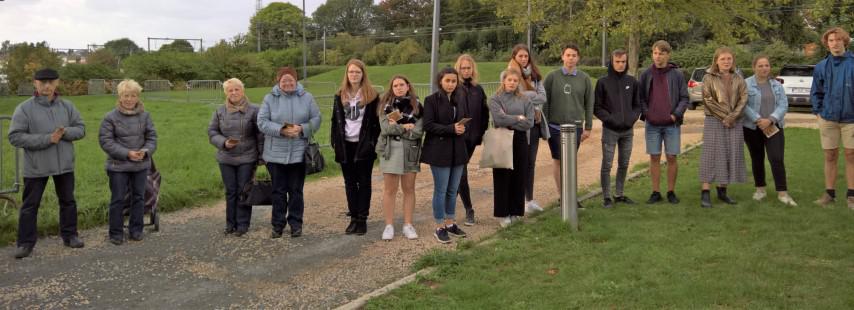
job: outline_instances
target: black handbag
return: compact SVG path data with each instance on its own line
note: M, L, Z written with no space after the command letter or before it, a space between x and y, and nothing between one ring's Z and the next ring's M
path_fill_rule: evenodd
M304 158L304 162L306 166L306 175L308 175L320 172L325 168L325 160L320 151L320 147L318 143L312 138L307 145L305 149Z
M252 181L251 181L245 185L240 194L239 200L242 205L247 205L251 206L258 205L272 205L272 194L273 188L271 180L257 180L255 177L255 171L253 171Z

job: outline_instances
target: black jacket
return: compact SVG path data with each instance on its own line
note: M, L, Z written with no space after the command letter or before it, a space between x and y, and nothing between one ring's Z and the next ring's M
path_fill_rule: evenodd
M689 97L687 87L687 83L681 71L677 65L670 63L668 65L670 69L667 73L668 86L669 90L669 96L671 100L671 114L675 116L677 124L682 125L684 114L689 105ZM652 64L647 70L640 74L639 81L641 109L641 120L645 120L645 114L649 109L649 104L648 99L650 95L652 80L652 68L656 65Z
M611 64L608 65L608 74L597 81L595 89L594 114L603 124L603 126L609 129L621 131L632 128L635 122L638 120L641 113L640 94L640 89L638 81L633 77L626 74L628 68L622 72L615 72Z
M480 85L473 85L469 82L462 82L455 93L459 106L462 111L463 117L472 118L466 125L466 130L463 136L468 146L473 146L480 145L484 134L487 129L489 120L489 109L486 103L487 98L483 89Z
M379 121L377 111L377 106L379 101L379 97L377 97L365 106L365 110L362 122L360 134L354 161L369 160L373 161L377 157L375 149L380 132ZM331 144L335 153L335 161L339 163L347 163L345 136L345 126L346 122L344 112L344 108L339 95L335 95L334 99L331 123Z
M445 95L444 91L440 90L425 98L423 121L423 127L426 134L422 150L421 162L440 167L449 167L466 164L468 159L464 136L455 134L454 124L464 117L457 107L456 99L459 97L454 93L449 102L449 97Z

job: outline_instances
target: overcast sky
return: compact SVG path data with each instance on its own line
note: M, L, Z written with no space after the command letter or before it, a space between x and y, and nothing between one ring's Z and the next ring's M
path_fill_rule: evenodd
M158 37L203 39L205 47L210 47L221 39L229 39L239 33L247 33L250 19L255 13L256 0L62 0L0 0L0 41L9 40L14 43L25 41L30 42L47 41L51 47L85 49L88 44L102 44L110 40L126 37L132 40L144 50L147 46L147 37ZM311 16L312 12L326 0L305 0L307 16ZM262 5L266 5L272 2L289 2L302 8L302 0L273 1L263 0ZM156 44L152 43L153 50L168 42L163 42Z

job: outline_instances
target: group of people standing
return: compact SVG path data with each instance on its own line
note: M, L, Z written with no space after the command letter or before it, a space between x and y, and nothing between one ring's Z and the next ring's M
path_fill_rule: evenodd
M422 162L429 165L434 182L432 204L436 241L449 244L451 236L466 237L456 221L456 199L459 194L465 209L465 225L476 223L467 176L467 165L489 126L512 129L513 169L493 168L494 204L493 215L505 227L528 213L543 210L534 199L534 171L540 138L549 142L556 188L560 186L560 125L578 124L577 147L591 136L594 114L602 123L602 162L600 173L604 208L613 208L617 203L636 204L624 192L636 121L643 121L653 189L646 203L680 203L675 191L683 118L688 105L687 82L677 66L669 61L671 48L667 41L656 41L651 48L653 64L636 78L628 74L628 62L625 50L612 51L607 75L593 85L589 76L576 66L581 56L579 47L570 43L561 49L562 66L543 77L527 45L515 45L496 94L486 94L479 82L477 64L469 54L460 56L453 67L441 69L434 80L440 88L420 103L408 78L397 74L388 81L388 90L380 96L371 83L364 63L355 59L348 61L341 84L335 95L331 120L331 144L343 174L350 221L344 233L365 235L371 200L371 171L378 156L383 179L384 240L394 239L394 212L398 188L403 189L403 236L408 239L419 238L413 224L416 176ZM241 81L234 78L222 83L227 100L213 113L208 129L210 143L218 149L216 155L226 193L226 233L241 236L249 230L252 207L241 203L240 193L254 178L257 166L265 165L272 179L272 238L280 238L288 225L290 237L301 237L304 205L303 188L306 175L305 151L321 124L321 114L313 96L303 88L293 67L278 69L276 83L258 107L248 101ZM772 77L770 57L757 55L752 62L754 75L745 79L736 70L733 50L718 47L703 79L704 126L699 173L701 207L712 208L710 185L715 184L719 201L732 205L737 202L727 194L727 185L746 181L743 144L750 153L757 200L766 198L765 157L769 160L779 201L790 206L798 205L787 193L783 131L787 102L781 83ZM74 191L74 142L83 138L86 132L78 110L56 92L59 76L54 69L41 69L34 74L35 95L16 108L9 131L9 142L25 151L23 204L20 210L16 258L29 257L36 240L36 214L49 177L53 177L60 206L61 236L66 247L79 248L85 245L77 235ZM129 214L128 239L142 240L143 198L146 178L158 140L151 117L138 97L143 88L131 79L119 83L116 108L105 115L99 131L99 144L108 157L104 166L110 180L109 241L117 245L124 243L123 215ZM825 192L816 203L825 207L835 202L835 178L839 144L845 148L848 207L854 209L854 71L854 54L847 50L851 37L842 28L831 28L821 38L831 54L816 66L811 94L813 113L817 115L825 157ZM660 188L662 151L667 163L667 193L663 197ZM615 153L617 158L616 188L612 195L610 178Z

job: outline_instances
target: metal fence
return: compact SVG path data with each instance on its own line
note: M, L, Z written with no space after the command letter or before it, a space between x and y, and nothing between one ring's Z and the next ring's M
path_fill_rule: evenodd
M187 82L187 101L190 102L217 103L216 104L220 103L224 100L223 83L218 80L191 80Z
M90 95L101 95L105 94L107 89L106 80L102 79L90 79L87 83L87 89L88 87L87 94Z
M10 91L8 83L2 82L4 83L0 83L0 96L6 96L10 95Z
M170 93L173 86L171 82L167 80L145 80L143 83L143 96L144 100L168 100L173 99L174 96Z
M118 96L118 89L117 91L118 84L122 82L124 80L122 79L113 79L111 80L110 89L112 95Z
M412 87L417 97L422 101L427 96L428 96L434 92L430 89L430 84L414 83L413 82ZM484 82L478 84L483 88L487 98L488 98L494 95L500 85L500 82Z
M32 81L24 81L20 83L19 84L17 90L16 95L21 96L32 96L35 91L35 89L32 83Z
M8 143L8 139L3 138L0 142L0 217L4 217L15 212L16 204L15 194L19 192L20 186L20 150ZM0 137L6 137L5 129L8 128L11 120L11 116L0 116Z

